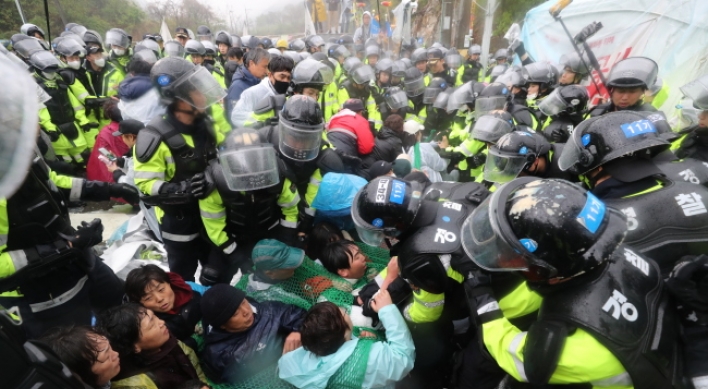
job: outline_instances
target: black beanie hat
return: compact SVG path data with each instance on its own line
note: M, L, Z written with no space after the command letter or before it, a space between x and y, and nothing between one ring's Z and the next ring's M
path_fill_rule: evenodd
M218 284L213 286L205 292L201 300L202 318L205 326L211 326L218 329L230 319L242 303L246 296L244 292L227 284Z

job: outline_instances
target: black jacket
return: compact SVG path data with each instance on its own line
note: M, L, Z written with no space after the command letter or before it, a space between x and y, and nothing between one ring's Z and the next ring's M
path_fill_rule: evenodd
M398 134L394 130L384 127L377 135L375 141L375 145L371 154L375 161L384 160L382 161L393 162L397 156L404 152L403 149L403 137L405 133Z

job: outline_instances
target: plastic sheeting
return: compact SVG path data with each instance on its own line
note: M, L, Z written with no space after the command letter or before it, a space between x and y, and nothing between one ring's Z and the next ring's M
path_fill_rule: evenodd
M708 0L576 0L561 12L561 17L573 36L593 21L601 22L604 27L588 41L603 71L606 76L614 63L631 56L647 56L659 64L659 75L669 87L669 97L661 108L668 116L674 113L674 107L682 97L679 87L700 76L708 73L708 51L705 46L708 39ZM522 38L527 52L537 61L549 61L557 64L561 56L574 50L560 23L554 20L547 10L558 1L552 0L530 10L526 15L522 31ZM591 95L596 94L595 86L591 82L588 88ZM599 95L592 100L593 105L597 104ZM600 84L599 77L593 72L596 81Z

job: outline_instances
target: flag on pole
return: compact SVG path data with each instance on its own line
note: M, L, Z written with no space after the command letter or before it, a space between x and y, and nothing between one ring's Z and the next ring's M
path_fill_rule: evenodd
M314 24L312 20L311 15L307 6L307 2L304 2L306 12L305 15L305 27L304 32L306 37L312 35L316 35L317 33Z
M171 35L170 30L167 25L164 18L163 17L161 24L160 30L160 34L164 42L171 40L172 40L172 36Z

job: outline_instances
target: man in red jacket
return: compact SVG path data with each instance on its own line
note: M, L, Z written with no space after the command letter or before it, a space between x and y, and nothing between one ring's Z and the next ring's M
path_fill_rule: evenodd
M375 144L374 135L370 129L368 120L361 115L364 110L363 102L359 99L350 99L345 102L342 110L332 117L327 128L327 137L329 142L339 151L347 155L362 157L371 153Z

